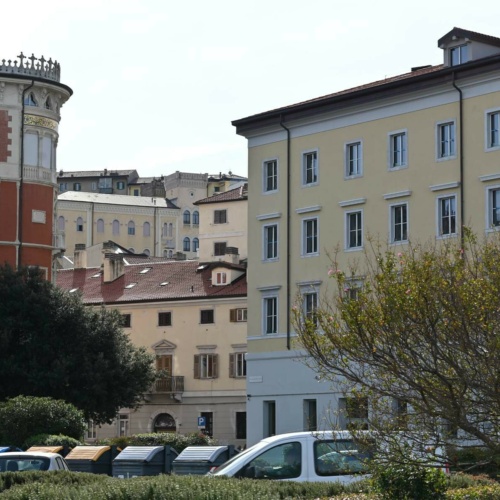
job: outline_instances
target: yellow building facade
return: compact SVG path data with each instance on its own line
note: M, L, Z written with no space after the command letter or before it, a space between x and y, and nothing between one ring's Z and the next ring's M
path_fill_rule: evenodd
M313 309L326 289L331 255L337 248L341 264L362 257L369 235L392 246L433 239L459 238L462 224L469 226L478 234L487 234L500 226L500 38L455 28L437 41L444 57L442 64L413 68L408 73L294 105L234 121L237 133L248 139L249 165L248 261L250 270L248 284L248 419L256 424L248 428L249 445L270 434L332 426L331 413L346 407L345 396L339 389L318 381L316 374L304 364L307 359L294 340L289 312L299 294L302 308ZM340 426L346 426L350 418L341 417Z

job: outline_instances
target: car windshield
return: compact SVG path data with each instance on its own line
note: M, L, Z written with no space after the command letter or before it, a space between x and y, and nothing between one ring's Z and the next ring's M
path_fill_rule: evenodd
M217 474L222 471L227 467L237 460L251 451L257 448L262 447L261 443L258 443L240 452L227 461L223 464L218 467L213 471L210 472L210 474Z
M21 456L12 456L4 457L0 456L0 472L30 471L37 470L44 471L49 469L50 463L50 459L46 457L28 456L23 455Z

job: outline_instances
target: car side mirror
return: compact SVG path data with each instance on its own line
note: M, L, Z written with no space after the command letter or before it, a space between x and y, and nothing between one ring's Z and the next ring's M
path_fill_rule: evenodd
M244 471L244 472L243 476L246 478L256 478L256 470L255 466L248 466Z

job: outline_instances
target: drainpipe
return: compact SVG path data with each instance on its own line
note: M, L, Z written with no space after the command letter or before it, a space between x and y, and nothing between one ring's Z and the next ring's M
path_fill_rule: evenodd
M290 135L290 131L284 124L283 117L281 114L280 119L280 126L286 131L287 137L287 151L286 155L287 175L287 192L286 196L287 204L287 216L286 225L287 229L286 246L287 259L286 270L286 308L287 312L286 316L287 320L286 328L287 336L286 344L287 350L291 350L291 329L290 312L291 308L290 285L291 264L290 247L291 208L291 199L290 192L291 180L290 157L290 150L291 146Z
M465 222L464 217L465 210L464 209L464 185L463 181L464 165L463 142L463 94L461 89L456 85L455 80L455 74L453 71L453 79L452 84L454 88L458 91L459 95L459 123L460 159L459 157L460 167L459 179L460 185L460 232L461 246L463 249L464 243L464 235L463 226Z
M20 172L19 195L18 229L18 236L19 242L17 256L17 267L20 268L22 264L22 253L23 231L23 192L24 170L24 127L25 105L25 98L26 92L34 86L34 80L32 80L30 85L23 90L22 97L21 127L20 150Z

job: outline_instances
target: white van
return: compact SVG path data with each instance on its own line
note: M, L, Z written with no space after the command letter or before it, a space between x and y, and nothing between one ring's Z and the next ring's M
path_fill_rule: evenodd
M337 481L343 483L350 483L366 477L367 471L366 460L370 458L370 453L359 449L351 434L347 431L326 431L322 432L302 432L290 433L269 437L241 452L222 465L210 471L209 475L242 478L268 479L300 481Z

